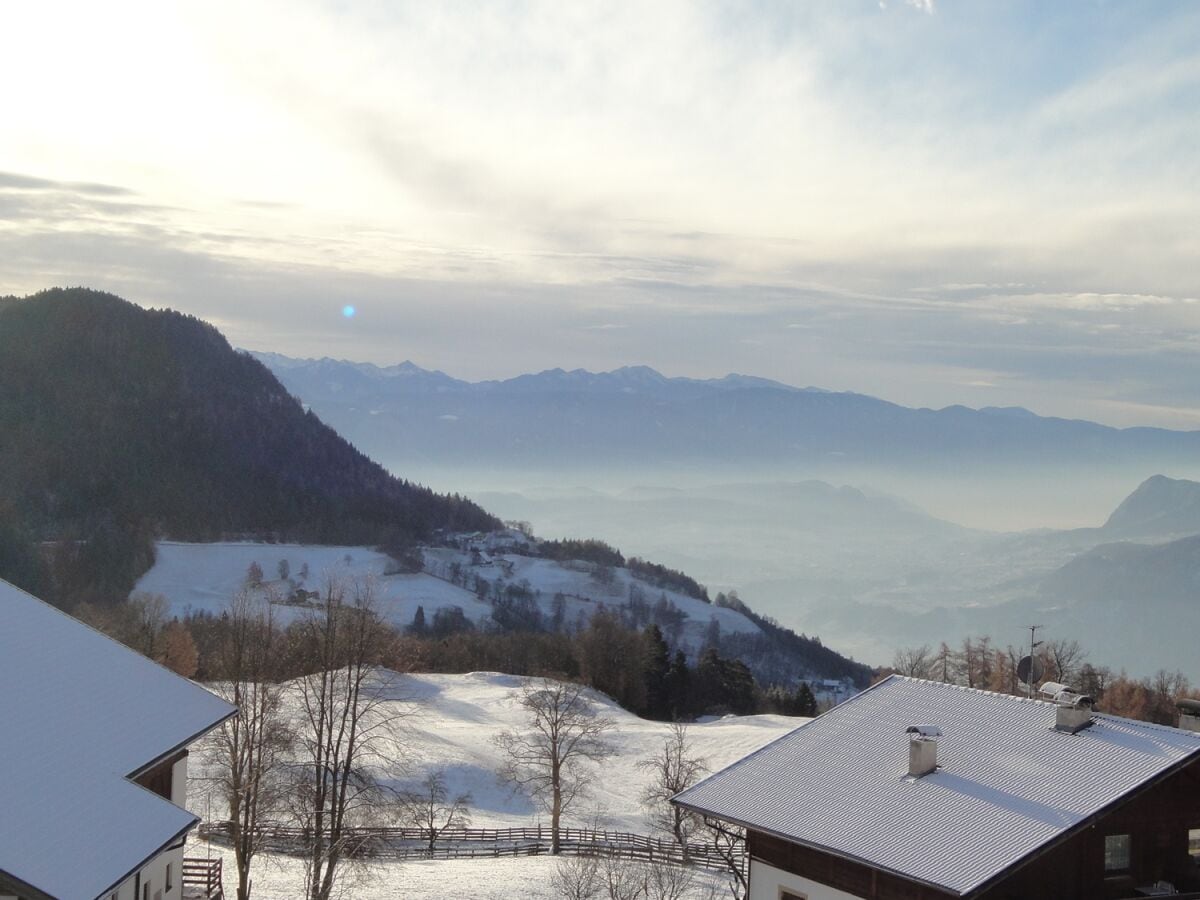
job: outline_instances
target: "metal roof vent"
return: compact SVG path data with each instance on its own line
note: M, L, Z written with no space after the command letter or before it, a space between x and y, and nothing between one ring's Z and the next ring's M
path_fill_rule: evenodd
M1179 728L1190 731L1200 733L1200 700L1185 698L1176 700L1176 706L1180 713Z
M1045 682L1039 690L1042 694L1052 699L1056 706L1056 718L1055 729L1061 731L1074 734L1093 724L1092 714L1095 701L1092 697L1080 693L1064 685L1054 682Z
M909 767L908 776L915 778L919 778L936 771L938 767L937 760L937 738L943 736L940 728L934 725L913 725L906 728L906 733L910 735L909 750Z

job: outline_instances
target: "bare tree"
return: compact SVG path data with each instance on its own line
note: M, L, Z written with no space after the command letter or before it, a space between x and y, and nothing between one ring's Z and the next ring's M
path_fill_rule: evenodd
M938 658L933 653L928 644L917 647L906 647L897 651L892 662L892 668L899 674L910 677L925 679L931 679L936 673Z
M293 817L305 836L306 900L329 900L345 866L366 849L355 826L392 797L384 783L395 771L399 721L408 711L404 696L395 691L395 673L378 668L394 635L375 611L372 581L328 581L319 606L293 628L292 640L303 664L313 671L296 682L298 753L291 793Z
M565 900L593 900L601 895L600 860L593 856L568 856L560 859L555 871L551 876L550 885L554 895Z
M642 795L642 802L654 827L672 835L686 855L688 840L696 828L697 820L694 813L670 802L671 798L695 784L708 770L704 760L693 755L686 724L676 722L672 724L670 734L655 755L638 763L638 767L648 771L652 776Z
M645 866L609 854L601 859L599 870L599 878L605 896L610 900L639 900L647 896L647 871Z
M428 841L428 849L431 855L440 834L447 829L469 826L471 821L470 807L471 795L467 793L451 797L448 792L444 770L435 770L426 775L415 788L404 791L401 795L402 812L404 819L417 825L425 831Z
M1052 680L1075 687L1087 654L1076 640L1058 639L1045 642L1040 652L1047 664L1047 669L1052 669L1054 673Z
M702 891L707 900L714 900L717 887L696 869L691 867L649 863L645 865L646 900L683 900L696 897Z
M506 731L496 737L495 742L506 755L506 761L499 774L501 779L527 791L542 804L551 816L551 853L560 853L560 827L562 815L574 802L585 794L592 775L585 764L599 762L614 752L603 736L613 727L613 720L598 714L583 685L546 679L528 680L521 690L519 701L527 714L527 729L522 731Z
M731 891L735 898L743 898L748 896L748 876L746 870L746 855L745 851L746 839L745 830L739 826L735 826L718 819L705 816L704 823L712 841L713 848L724 862L731 879Z
M218 692L238 708L237 714L222 725L210 747L209 759L215 769L217 789L226 803L237 872L237 900L248 900L251 894L250 867L264 840L259 824L279 808L283 793L282 767L292 739L283 705L283 688L278 682L278 661L282 648L281 635L274 623L271 602L243 590L230 601L215 653L214 666Z

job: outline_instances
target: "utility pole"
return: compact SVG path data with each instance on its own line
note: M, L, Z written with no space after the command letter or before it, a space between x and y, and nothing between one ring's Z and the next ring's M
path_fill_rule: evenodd
M1032 698L1033 694L1033 683L1035 679L1033 673L1035 665L1035 655L1036 647L1040 646L1041 642L1035 640L1036 631L1045 626L1037 625L1028 626L1031 633L1030 642L1030 671L1029 680L1027 683L1027 698Z

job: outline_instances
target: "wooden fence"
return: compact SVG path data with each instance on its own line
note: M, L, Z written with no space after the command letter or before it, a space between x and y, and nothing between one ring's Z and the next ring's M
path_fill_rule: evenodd
M185 857L182 864L181 882L185 890L190 887L198 890L190 893L200 892L206 898L223 898L222 858L208 859Z
M548 827L494 829L478 828L447 829L437 833L431 845L429 830L417 827L351 828L347 840L348 852L357 856L394 859L452 859L486 857L543 855L551 853L551 833ZM715 871L728 872L728 862L713 843L691 842L685 848L677 843L625 832L560 827L560 851L565 855L614 857L677 865L692 865ZM285 854L300 854L308 841L304 830L277 824L262 825L262 849ZM230 841L231 822L202 823L199 834L214 842L227 845ZM738 850L734 860L745 870L744 846Z

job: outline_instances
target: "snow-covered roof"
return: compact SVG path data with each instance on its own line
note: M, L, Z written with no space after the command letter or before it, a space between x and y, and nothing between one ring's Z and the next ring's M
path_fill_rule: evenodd
M61 900L92 900L130 874L198 821L193 815L128 780L129 776L179 749L232 714L233 708L212 694L11 585L0 580L0 868L0 872Z
M801 844L815 847L964 896L1132 791L1200 754L1200 734L1097 713L1093 725L1075 735L1055 730L1055 704L936 683L893 676L676 796L676 803ZM908 777L908 726L926 722L940 727L937 772L916 779Z

